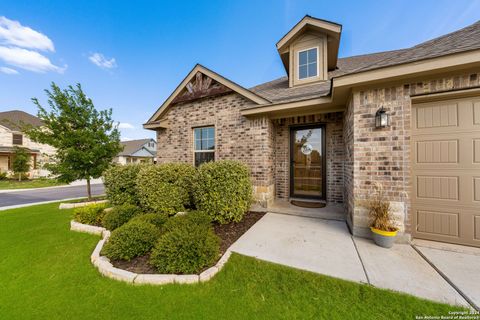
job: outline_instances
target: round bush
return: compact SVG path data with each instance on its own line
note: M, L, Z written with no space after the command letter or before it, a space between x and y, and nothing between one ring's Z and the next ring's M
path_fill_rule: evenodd
M106 205L102 203L98 204L93 204L82 207L74 208L74 220L81 223L86 224L98 226L102 225L102 220L105 214Z
M146 222L136 221L138 222L130 222L113 231L108 241L104 246L101 253L111 259L116 260L126 260L128 261L135 257L144 255L149 252L160 236L160 232L158 228L151 224Z
M182 221L161 236L152 251L150 258L150 263L161 273L185 274L198 273L204 268L213 265L219 255L219 246L220 240L214 233L211 227L210 228L192 223L186 223L181 219L171 218L171 220Z
M185 210L185 207L191 205L192 182L196 171L194 167L188 164L180 163L168 163L155 166L147 166L141 168L137 177L137 191L141 205L147 210L159 213L164 213L172 215Z
M206 228L211 228L211 219L209 215L203 212L194 210L196 211L190 211L185 214L169 218L165 223L162 228L163 232L168 232L175 229L187 224L191 224Z
M120 205L115 207L110 211L105 214L102 220L102 225L109 230L113 230L112 231L128 222L130 220L135 216L141 214L140 210L137 206L130 204Z
M106 195L112 205L133 204L139 204L139 202L136 190L136 181L138 173L141 167L146 165L132 164L127 165L115 165L106 170L103 177Z
M148 213L149 214L144 214L136 216L132 219L131 218L130 222L138 222L136 221L146 222L154 225L158 228L160 228L167 222L168 218L168 216L164 214Z
M248 211L252 201L252 188L248 166L236 161L225 160L223 161L204 163L198 168L193 190L194 200L197 209L208 213L213 220L222 224L241 221L245 213Z

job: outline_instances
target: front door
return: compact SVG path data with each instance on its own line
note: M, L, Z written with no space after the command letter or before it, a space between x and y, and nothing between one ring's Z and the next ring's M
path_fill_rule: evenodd
M290 134L291 139L290 144L290 196L295 197L317 199L325 199L326 192L325 188L326 184L325 173L325 166L326 162L325 155L325 127L321 124L312 126L292 127Z

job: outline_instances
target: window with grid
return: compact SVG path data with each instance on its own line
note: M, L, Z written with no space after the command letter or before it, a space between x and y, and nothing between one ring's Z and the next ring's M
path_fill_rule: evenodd
M298 71L299 79L303 79L311 77L314 77L318 75L317 64L317 48L314 48L298 52L298 57L299 61L298 66L299 70Z
M15 145L22 145L23 143L23 135L19 134L13 134L12 137L12 144Z
M200 128L194 128L194 148L195 166L198 166L205 162L214 161L215 155L215 127L202 127Z

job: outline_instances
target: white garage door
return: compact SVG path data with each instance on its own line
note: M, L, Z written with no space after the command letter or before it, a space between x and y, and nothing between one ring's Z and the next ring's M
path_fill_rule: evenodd
M412 105L412 191L411 195L412 205L413 237L462 244L480 247L480 97L468 98L416 104Z

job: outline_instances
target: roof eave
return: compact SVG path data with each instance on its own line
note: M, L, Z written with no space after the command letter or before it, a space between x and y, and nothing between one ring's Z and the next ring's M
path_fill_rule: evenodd
M366 70L360 70L356 72L336 77L334 83L335 88L349 86L351 87L371 84L393 80L398 80L416 76L446 72L456 70L460 68L465 69L465 68L480 67L480 49L476 49L425 59L389 66Z

